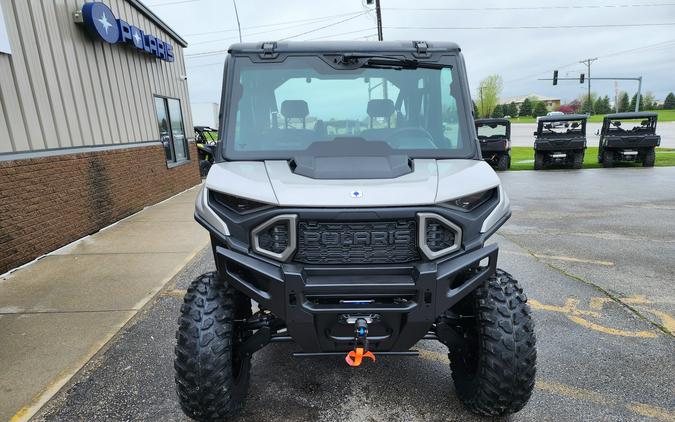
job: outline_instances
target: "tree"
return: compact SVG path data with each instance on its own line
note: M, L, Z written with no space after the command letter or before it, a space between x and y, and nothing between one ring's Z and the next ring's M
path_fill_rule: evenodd
M630 107L629 99L628 94L624 91L623 91L619 94L618 107L618 111L621 112L626 112L631 110Z
M672 93L674 92L670 92L666 97L663 105L663 109L670 110L675 109L675 94Z
M581 111L586 114L593 114L594 110L594 105L592 97L591 97L589 102L588 96L587 98L586 96L582 102L581 109Z
M594 112L598 114L606 114L611 112L612 110L609 101L610 101L608 96L603 96L605 97L600 97L595 101L594 106Z
M537 101L535 105L532 113L532 117L546 116L548 110L544 102L540 101Z
M477 118L479 117L479 115L477 107L476 102L472 100L473 110L474 117Z
M504 106L499 104L497 104L494 109L492 113L491 117L496 118L500 118L504 117Z
M481 117L489 117L492 113L498 102L503 88L503 82L501 76L496 74L488 76L480 82L477 94L478 101L477 105L478 109L481 114Z
M504 107L506 108L505 115L507 115L511 117L518 117L518 108L515 102L511 102L511 103Z
M636 106L637 98L637 93L632 96L629 107L629 111L634 111ZM638 110L642 111L644 108L643 98L641 95L640 100L640 102Z
M657 106L655 98L652 92L648 91L644 94L643 98L642 103L644 107L644 110L656 110Z
M519 116L528 116L532 115L533 110L533 106L531 101L529 98L525 98L520 107L519 114Z

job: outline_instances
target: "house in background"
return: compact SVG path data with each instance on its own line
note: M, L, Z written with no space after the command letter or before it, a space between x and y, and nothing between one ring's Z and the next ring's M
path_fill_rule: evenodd
M557 110L561 104L561 100L558 98L549 97L541 95L535 94L529 94L531 95L519 96L505 98L500 100L499 104L509 104L513 102L519 107L523 102L527 97L532 101L543 101L549 111Z

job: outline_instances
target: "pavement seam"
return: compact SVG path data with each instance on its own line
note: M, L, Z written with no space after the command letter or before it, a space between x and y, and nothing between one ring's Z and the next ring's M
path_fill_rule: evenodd
M48 310L42 311L28 311L6 312L0 312L0 315L28 315L51 314L69 314L92 313L100 313L123 312L134 312L139 310L132 307L132 309L116 309L94 310L81 310L59 311L52 311Z
M204 248L208 247L208 241L205 244L194 249L181 264L177 266L172 275L163 280L159 288L144 300L139 301L136 309L131 310L132 314L122 323L105 335L103 339L98 342L85 354L83 359L79 360L70 370L66 369L53 378L50 382L25 405L18 410L9 422L21 422L28 421L34 416L51 400L61 391L65 388L69 387L86 366L90 362L105 352L112 343L121 333L126 331L131 325L135 323L138 317L148 305L151 305L164 289Z
M623 307L643 321L651 325L664 334L672 338L675 338L675 334L672 333L662 325L648 318L637 309L629 304L625 303L618 297L602 287L590 281L569 272L551 263L543 261L537 254L518 242L504 234L500 232L500 235L527 252L532 258L565 276L569 278L587 285L594 288L599 292L606 296L614 302Z

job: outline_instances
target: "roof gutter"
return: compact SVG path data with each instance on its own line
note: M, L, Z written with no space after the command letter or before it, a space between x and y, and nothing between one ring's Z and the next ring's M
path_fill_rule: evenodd
M188 45L187 41L184 39L156 15L145 5L139 0L126 0L143 15L149 19L155 24L170 35L181 47L186 48Z

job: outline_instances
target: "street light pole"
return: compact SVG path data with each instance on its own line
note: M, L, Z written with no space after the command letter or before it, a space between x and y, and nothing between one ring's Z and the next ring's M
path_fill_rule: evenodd
M588 89L588 98L589 110L589 114L592 114L593 109L592 105L591 96L591 63L597 60L599 58L588 58L590 59L583 60L578 63L585 64L587 67Z
M380 0L375 0L376 6L376 15L377 19L378 39L379 41L383 41L382 22Z

